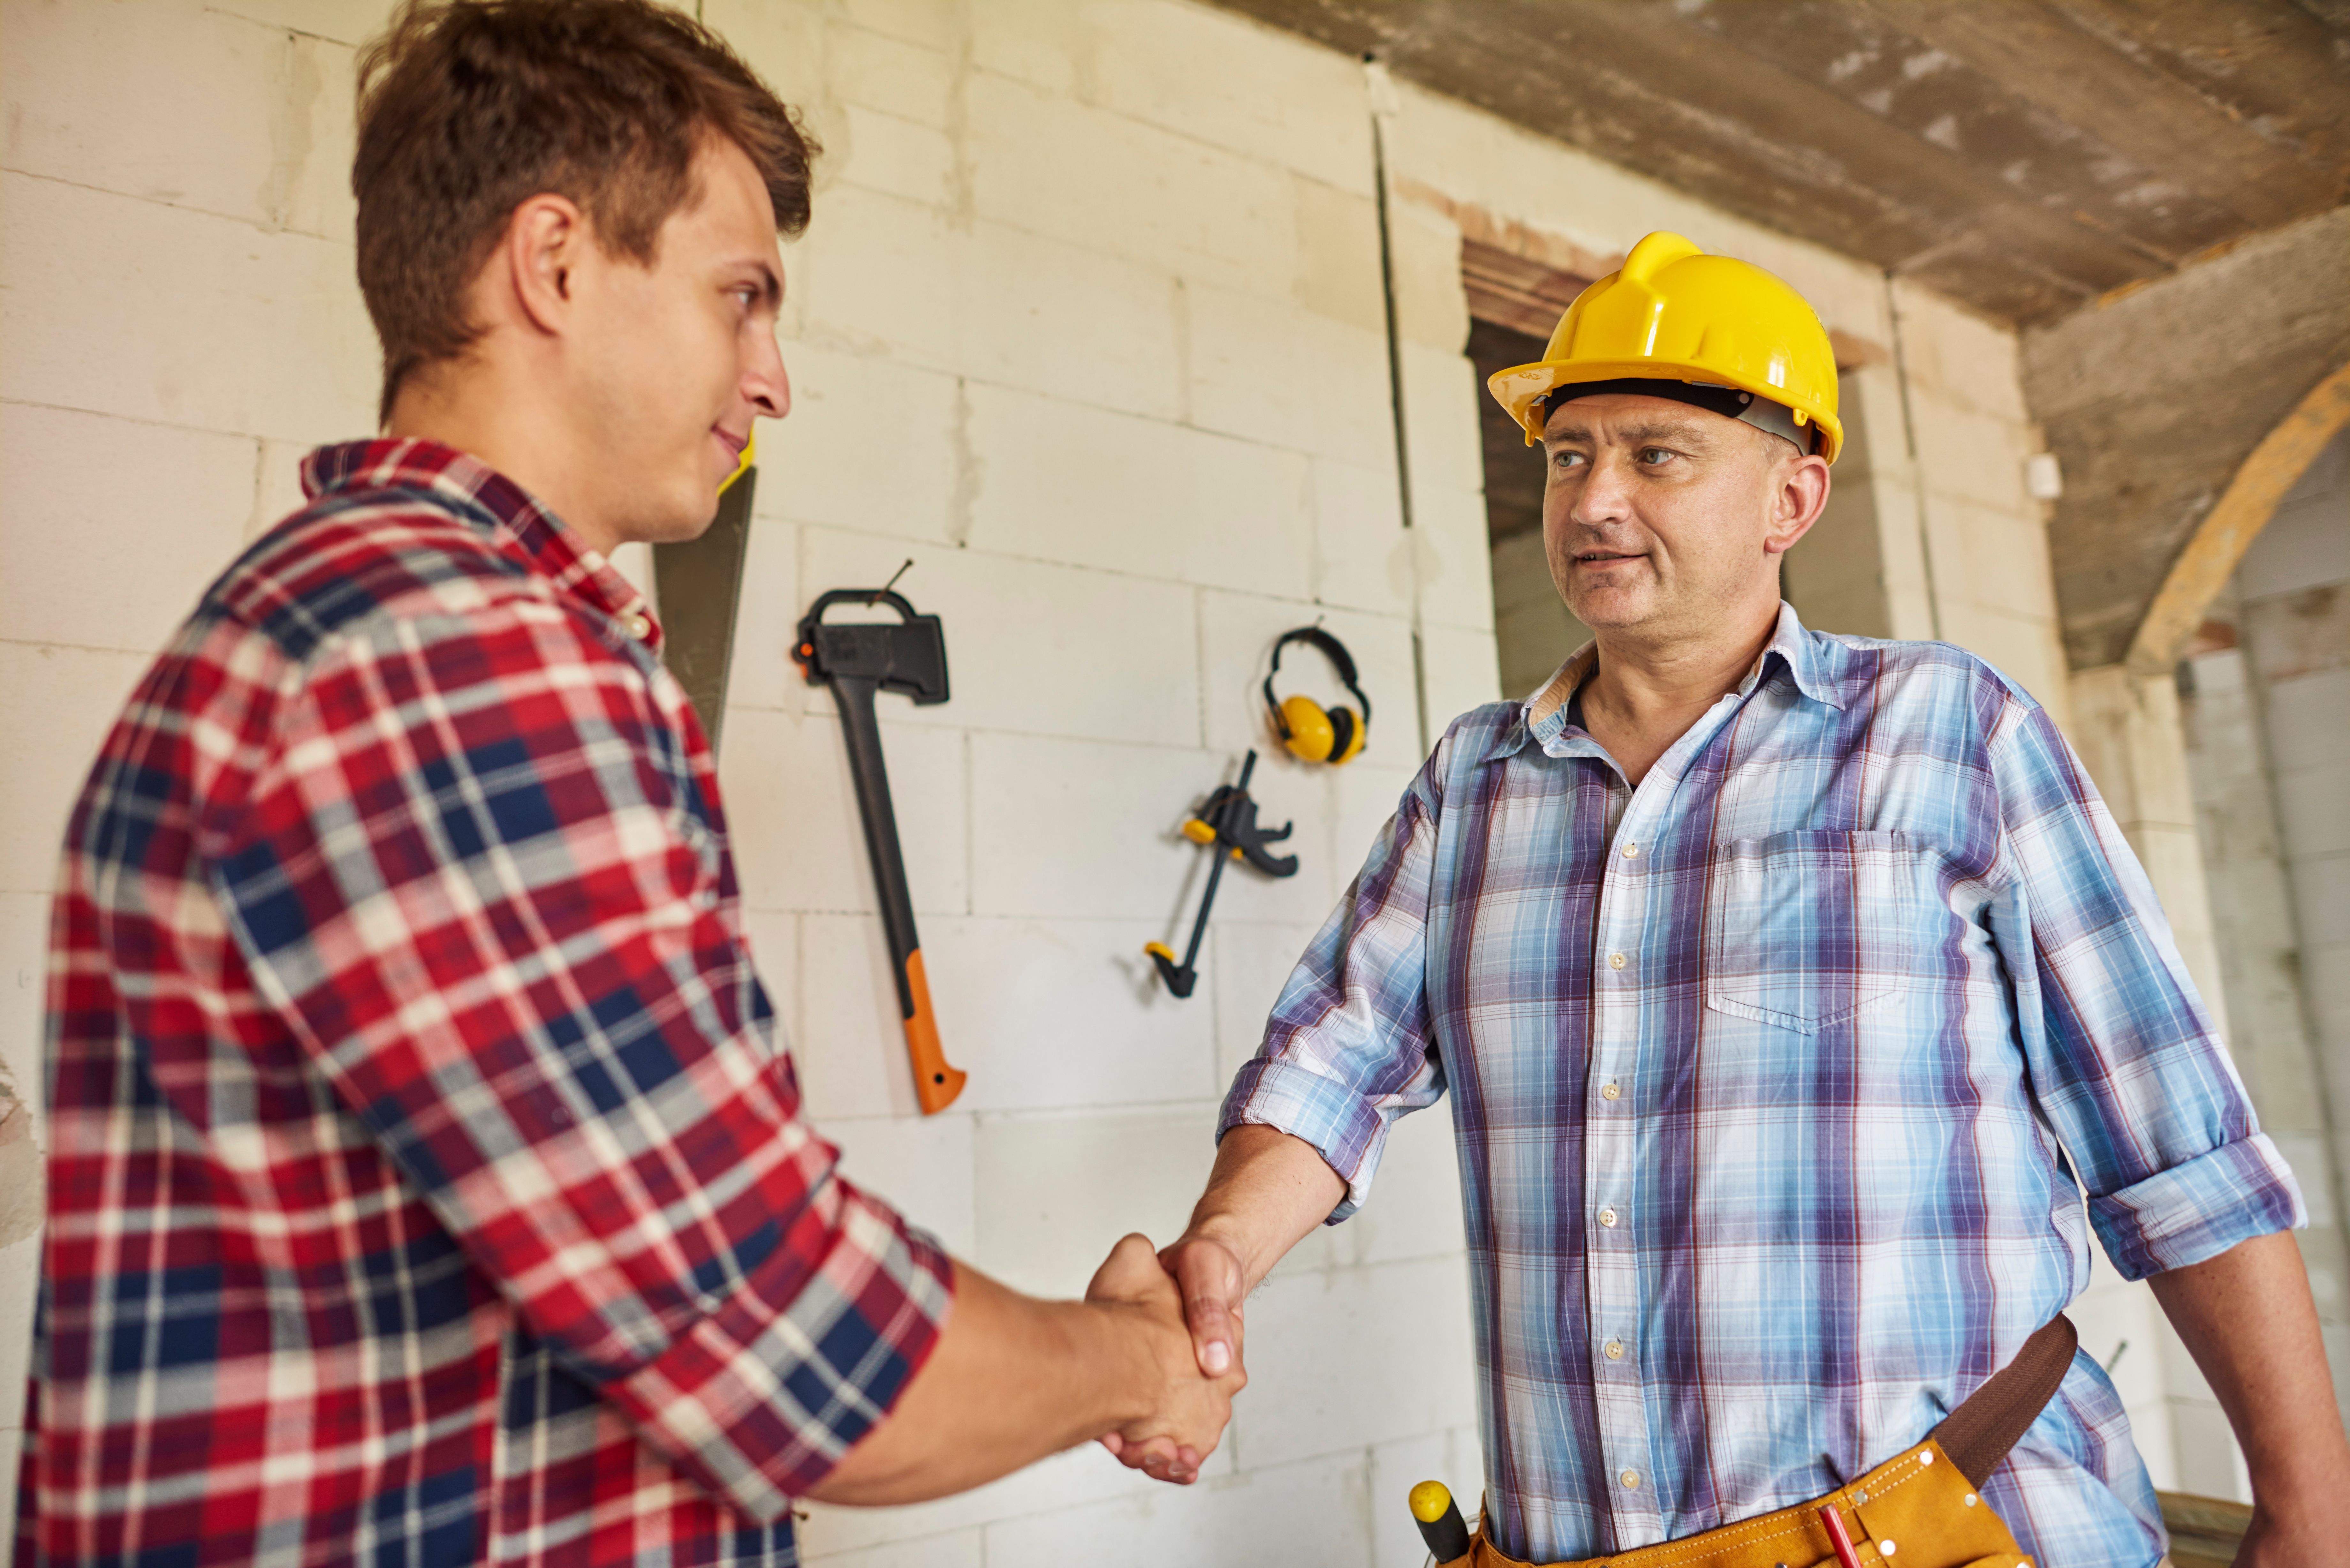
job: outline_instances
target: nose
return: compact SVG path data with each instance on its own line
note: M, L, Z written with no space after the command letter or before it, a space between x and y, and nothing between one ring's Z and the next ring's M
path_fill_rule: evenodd
M787 416L791 406L790 380L777 343L772 333L757 332L754 336L751 362L745 367L740 388L743 396L757 411L758 417L779 419Z
M1604 446L1594 454L1594 460L1573 493L1569 516L1575 524L1596 527L1627 520L1632 514L1633 474L1627 456Z

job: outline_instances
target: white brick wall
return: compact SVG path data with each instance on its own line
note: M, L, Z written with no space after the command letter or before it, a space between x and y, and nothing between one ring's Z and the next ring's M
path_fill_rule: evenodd
M811 1112L861 1179L1014 1284L1072 1293L1123 1230L1171 1234L1205 1172L1213 1109L1277 988L1419 763L1413 639L1431 727L1499 692L1458 228L1425 205L1396 204L1394 251L1415 528L1406 532L1395 477L1367 104L1355 61L1184 0L970 5L945 0L704 0L700 10L797 103L825 143L812 230L790 248L785 344L796 411L766 431L723 758L755 955L792 1036ZM307 446L371 428L377 369L349 249L350 67L384 0L0 0L0 726L20 740L0 763L0 1061L21 1093L35 1080L45 896L63 815L104 725L149 655L236 546L297 503L293 467ZM1302 1245L1252 1308L1253 1387L1206 1480L1186 1493L1151 1487L1088 1449L961 1499L893 1511L817 1509L804 1536L812 1557L844 1567L1053 1562L1418 1563L1402 1490L1430 1473L1472 1496L1479 1479L1451 1131L1441 1112L1403 1124L1367 1213ZM955 698L930 710L883 699L886 742L945 1047L971 1085L948 1115L916 1116L834 711L785 658L801 606L821 588L879 581L910 556L904 591L947 620ZM1922 453L1945 623L2040 691L2047 637L2044 564L2012 472L2027 446L2008 341L1927 298L1902 296L1916 378L1950 412ZM1667 225L1773 266L1856 335L1888 340L1886 292L1876 275L1426 94L1407 91L1388 144L1396 173L1607 252ZM1177 1002L1153 981L1140 944L1186 935L1201 864L1174 827L1253 744L1266 817L1296 820L1297 877L1227 877L1199 995ZM1269 746L1253 691L1269 638L1317 618L1354 648L1378 712L1366 755L1344 772L1308 769ZM0 1436L11 1440L31 1266L29 1242L0 1251ZM1311 649L1290 651L1288 687L1339 697Z

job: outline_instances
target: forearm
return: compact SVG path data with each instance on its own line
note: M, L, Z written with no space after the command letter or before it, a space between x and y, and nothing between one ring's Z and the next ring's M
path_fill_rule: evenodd
M2339 1499L2350 1492L2350 1439L2346 1441L2304 1267L2290 1233L2256 1237L2201 1263L2152 1276L2152 1290L2226 1412L2246 1459L2257 1501L2274 1509L2299 1508L2304 1500Z
M931 1354L891 1410L809 1494L818 1501L875 1506L918 1501L966 1490L1146 1415L1158 1373L1138 1325L1124 1322L1118 1307L1026 1298L958 1262L955 1301Z
M1207 1187L1194 1210L1185 1235L1213 1240L1229 1249L1241 1264L1243 1296L1253 1290L1284 1254L1325 1220L1346 1195L1346 1185L1313 1146L1297 1137L1261 1125L1241 1125L1225 1133Z

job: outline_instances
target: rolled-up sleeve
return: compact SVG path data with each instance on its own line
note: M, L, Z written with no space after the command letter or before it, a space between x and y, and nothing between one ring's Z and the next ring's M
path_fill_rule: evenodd
M209 870L239 952L332 1093L556 1358L631 1419L643 1441L752 1520L777 1520L885 1414L929 1355L951 1304L951 1266L933 1241L839 1177L836 1151L801 1120L791 1062L777 1047L727 906L718 831L639 667L604 645L574 611L527 599L429 619L378 618L313 655L272 729L254 790L208 848Z
M2149 880L2080 764L2043 709L2012 701L1992 737L1991 753L2002 815L2001 886L1990 907L1992 929L2017 992L2019 1031L2037 1100L2071 1157L2088 1195L2090 1219L2117 1271L2131 1280L2209 1259L2250 1238L2306 1224L2303 1198L2293 1173L2259 1124L2248 1095L2179 955Z
M1425 988L1427 917L1440 815L1439 782L1454 741L1448 735L1408 789L1357 874L1290 976L1269 1014L1265 1036L1255 1056L1238 1072L1222 1107L1217 1136L1243 1123L1271 1127L1311 1143L1347 1184L1347 1192L1327 1222L1343 1221L1365 1202L1391 1122L1441 1097L1445 1082L1432 1043Z

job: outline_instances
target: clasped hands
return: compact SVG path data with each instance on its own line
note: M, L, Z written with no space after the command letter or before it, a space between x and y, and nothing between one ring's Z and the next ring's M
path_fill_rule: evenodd
M1191 1233L1155 1254L1147 1237L1131 1233L1120 1241L1087 1286L1087 1302L1133 1314L1150 1348L1158 1391L1149 1414L1098 1437L1102 1445L1122 1463L1159 1480L1188 1486L1214 1449L1231 1416L1231 1399L1248 1381L1242 1364L1243 1272L1237 1254L1218 1241Z

